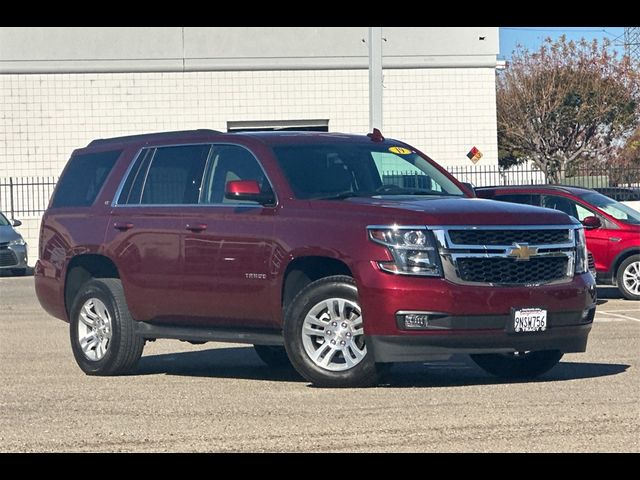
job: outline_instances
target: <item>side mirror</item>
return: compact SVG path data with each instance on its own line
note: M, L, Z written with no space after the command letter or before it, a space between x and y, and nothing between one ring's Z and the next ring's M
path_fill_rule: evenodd
M475 190L475 188L473 184L468 182L459 182L463 185L468 189L470 194L474 197L477 197Z
M238 181L230 181L226 183L225 190L225 198L233 200L248 201L253 201L263 205L267 205L275 203L275 199L272 193L262 193L258 182L254 180L240 180Z
M22 223L21 221L16 219L12 219L12 224L14 227L18 227L22 225Z
M595 216L587 216L581 222L586 229L595 229L599 228L603 225L602 224L599 218Z

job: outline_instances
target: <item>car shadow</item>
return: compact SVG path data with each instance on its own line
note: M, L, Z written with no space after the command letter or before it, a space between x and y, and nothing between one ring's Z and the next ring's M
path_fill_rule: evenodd
M598 286L597 289L598 305L605 303L609 300L617 299L626 300L626 299L622 294L617 287L611 286L602 287Z
M396 364L387 368L381 376L380 387L387 388L427 387L431 388L444 387L517 383L563 381L615 375L625 372L630 365L600 363L562 362L545 374L533 380L504 380L491 376L476 366L467 355L455 355L449 361L443 362L403 364ZM133 375L157 375L161 374L181 376L242 379L253 380L308 383L291 367L276 368L265 365L255 353L252 347L230 347L198 351L155 355L143 357Z

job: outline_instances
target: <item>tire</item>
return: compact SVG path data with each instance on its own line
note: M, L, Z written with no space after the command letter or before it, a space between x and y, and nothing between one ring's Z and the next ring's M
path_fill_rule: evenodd
M378 380L377 368L372 355L367 352L364 342L363 322L355 281L349 276L332 276L312 282L300 292L286 309L284 316L284 337L286 350L293 366L304 378L319 387L362 387L376 385ZM311 357L315 354L317 359Z
M617 271L616 278L618 288L624 297L630 300L640 300L640 255L636 254L629 257L622 262Z
M264 363L271 367L276 368L290 367L291 363L287 355L286 349L281 346L276 346L254 345L254 348L257 354Z
M562 352L555 350L550 350L546 351L541 351L525 352L517 354L481 354L471 355L472 360L482 369L491 374L499 377L511 379L523 379L536 377L550 370L560 361L563 356Z
M14 276L24 276L26 273L26 269L24 268L21 268L17 269L12 269L11 272Z
M133 320L127 307L120 279L91 279L83 285L74 300L70 315L70 337L73 353L79 367L88 375L104 376L125 374L133 370L141 356L145 343L144 339L136 335Z

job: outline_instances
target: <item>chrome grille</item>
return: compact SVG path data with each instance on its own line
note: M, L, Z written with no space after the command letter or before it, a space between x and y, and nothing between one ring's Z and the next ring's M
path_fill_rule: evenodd
M0 250L0 267L7 267L17 265L18 261L16 256L13 251L9 250Z
M527 243L531 245L538 244L560 244L568 242L570 239L568 229L517 230L484 229L480 230L449 230L449 235L453 243L459 245L485 245L489 246L504 245L511 245L514 243Z
M469 285L535 285L570 282L574 274L576 254L575 233L576 225L561 225L557 226L508 226L434 227L430 228L436 239L445 278L454 283Z
M498 284L532 284L549 282L566 276L568 257L535 257L525 262L509 258L458 258L457 263L460 278L464 281L471 282Z

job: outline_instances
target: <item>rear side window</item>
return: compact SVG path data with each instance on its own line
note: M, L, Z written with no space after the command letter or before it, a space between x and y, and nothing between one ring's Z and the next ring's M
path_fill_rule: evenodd
M121 150L105 152L82 154L72 157L62 177L59 181L51 206L52 208L61 207L84 207L91 206L94 202L107 177L121 153Z
M190 145L188 146L164 147L156 150L143 183L142 192L140 203L146 205L162 205L197 204L199 196L205 166L210 149L210 145ZM132 203L130 198L128 203ZM136 180L132 193L135 188Z

